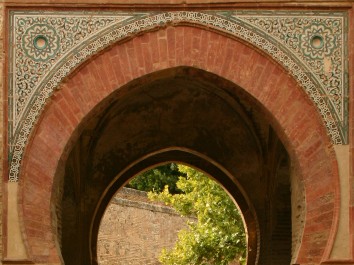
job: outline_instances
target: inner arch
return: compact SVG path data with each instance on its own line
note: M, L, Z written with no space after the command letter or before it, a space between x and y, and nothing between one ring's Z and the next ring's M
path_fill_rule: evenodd
M182 162L201 169L218 180L236 201L245 217L247 229L249 233L249 253L248 264L257 264L257 259L262 264L290 264L291 254L290 162L286 151L256 103L239 88L228 81L204 71L187 67L178 67L154 73L135 80L115 92L107 99L94 109L93 115L83 126L82 131L71 152L65 166L65 173L62 183L60 207L57 208L59 239L65 264L97 264L96 243L100 219L114 193L132 177L141 171L161 163L172 161ZM278 239L279 227L284 236ZM80 242L72 242L72 238L81 238Z
M220 260L222 253L227 253L230 265L246 258L247 249L242 247L247 243L247 231L244 224L244 219L235 200L213 177L193 166L176 162L168 162L142 172L132 178L128 185L119 190L110 201L101 220L97 242L97 255L99 265L107 265L115 263L126 263L134 256L134 264L154 264L163 256L170 260L183 258L185 263L187 259L193 257L199 260L203 257L207 259L214 258ZM177 204L163 199L165 193L166 185L171 196L176 199ZM213 236L217 236L219 240L209 241L208 230L214 228ZM190 248L202 250L189 252L182 247L186 244L190 244ZM189 225L190 221L200 228L195 230ZM171 255L162 255L162 249L168 250ZM191 240L193 238L197 239L199 236L205 239L199 242ZM191 196L198 200L198 204L194 205L195 201L190 201ZM184 205L190 210L185 211L179 207ZM187 232L188 237L184 234L179 235L182 229ZM212 252L203 250L203 244L206 249L216 249ZM230 240L228 236L236 232ZM222 172L219 178L228 172ZM205 230L204 225L210 228ZM200 185L196 180L201 180ZM153 199L153 194L157 196Z

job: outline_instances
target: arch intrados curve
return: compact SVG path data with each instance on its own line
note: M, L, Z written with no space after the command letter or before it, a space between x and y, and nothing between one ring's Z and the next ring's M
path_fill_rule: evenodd
M259 227L256 213L246 194L235 178L229 172L216 162L202 154L186 148L172 147L145 156L131 164L116 177L107 188L101 199L100 203L96 209L91 231L91 255L93 260L97 260L97 239L99 227L102 217L107 207L115 193L131 179L135 176L144 171L162 164L173 162L179 163L194 167L203 172L220 183L237 205L242 213L244 223L248 236L248 250L247 264L257 264L259 253Z
M314 105L292 77L277 64L256 50L234 39L201 29L181 26L170 28L176 36L205 36L211 41L205 52L199 42L187 44L167 37L167 28L145 34L123 43L113 46L77 70L52 97L36 126L25 152L20 181L21 185L20 191L22 219L28 251L33 260L59 261L59 254L53 250L48 254L42 255L32 247L41 243L27 232L31 230L29 211L40 211L49 224L43 227L44 232L52 234L50 227L50 212L49 199L52 193L53 177L63 169L57 166L65 161L69 146L81 123L94 107L118 88L141 76L160 70L180 66L189 66L211 72L241 87L267 111L268 117L302 175L305 184L307 208L307 218L321 215L319 199L326 196L330 219L313 225L305 224L303 240L298 257L298 262L307 262L311 255L314 262L328 259L338 218L338 170L333 148L320 117ZM324 234L321 244L321 249L315 257L311 253L313 247L310 242L314 232ZM158 49L153 41L162 35L172 43L168 51ZM139 55L147 46L150 55L143 60ZM55 250L55 242L50 238L48 245ZM38 198L44 198L47 203L42 203ZM150 54L159 53L157 58ZM47 152L52 154L49 158Z

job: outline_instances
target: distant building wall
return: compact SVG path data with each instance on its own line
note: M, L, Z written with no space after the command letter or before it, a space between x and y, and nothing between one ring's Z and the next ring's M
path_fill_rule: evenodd
M173 246L177 238L177 232L184 227L186 227L186 218L181 217L171 208L148 201L146 193L130 189L124 188L113 199L106 212L102 220L98 238L98 259L100 265L152 265L159 264L158 257L163 247L169 248Z

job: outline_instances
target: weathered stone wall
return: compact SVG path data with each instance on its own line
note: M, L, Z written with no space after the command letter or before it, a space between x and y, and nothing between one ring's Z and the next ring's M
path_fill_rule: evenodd
M298 176L299 173L294 171L296 170L292 166L291 173L291 193L292 215L292 263L296 263L295 262L298 255L298 251L301 244L302 236L302 232L304 228L305 220L305 198L304 187Z
M151 265L160 264L157 259L163 246L168 248L173 246L177 238L177 232L184 227L186 227L186 218L181 217L171 208L155 203L149 202L144 192L124 188L124 189L117 193L116 197L112 200L102 220L98 238L97 254L100 265L124 265L128 264L133 265Z
M4 86L3 88L4 80L4 74L3 76L4 68L4 29L3 31L4 23L4 4L0 2L0 74L1 78L0 79L0 186L2 187L3 174L4 140L4 134L3 132L5 127L4 124L4 119L3 121L4 114L3 112L4 108L3 104L5 103L3 92L4 94ZM2 189L0 189L0 227L2 227ZM2 234L3 229L0 229L0 259L2 259L3 255ZM0 262L1 265L1 260Z

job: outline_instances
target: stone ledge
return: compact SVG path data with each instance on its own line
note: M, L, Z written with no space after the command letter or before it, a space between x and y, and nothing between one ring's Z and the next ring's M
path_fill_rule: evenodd
M174 215L179 215L173 208L163 205L162 203L149 201L147 197L147 193L142 191L132 189L128 188L123 188L118 192L112 200L111 203L119 205L131 207L148 210L158 212L166 213Z
M25 259L24 260L22 259L18 260L20 259L4 259L0 262L2 262L2 264L11 264L15 265L30 264L35 264L35 263L29 260Z
M325 261L320 264L331 265L354 265L354 260L328 260L330 261ZM294 265L296 265L295 263Z
M252 6L258 8L261 6L286 7L292 7L296 8L301 7L328 7L335 8L352 7L352 1L348 0L341 1L329 0L325 2L318 0L309 1L309 0L296 1L282 0L255 0L257 1L249 0L238 1L226 0L209 1L197 0L151 0L147 3L143 0L107 0L103 1L91 0L17 0L0 0L0 3L4 3L9 6L13 5L16 6L38 6L42 5L59 6L75 5L76 7L89 6L102 6L103 3L106 6L117 6L130 8L135 7L157 7L160 9L166 7L177 7L181 8L192 7L207 6L211 8L224 7L248 7Z

